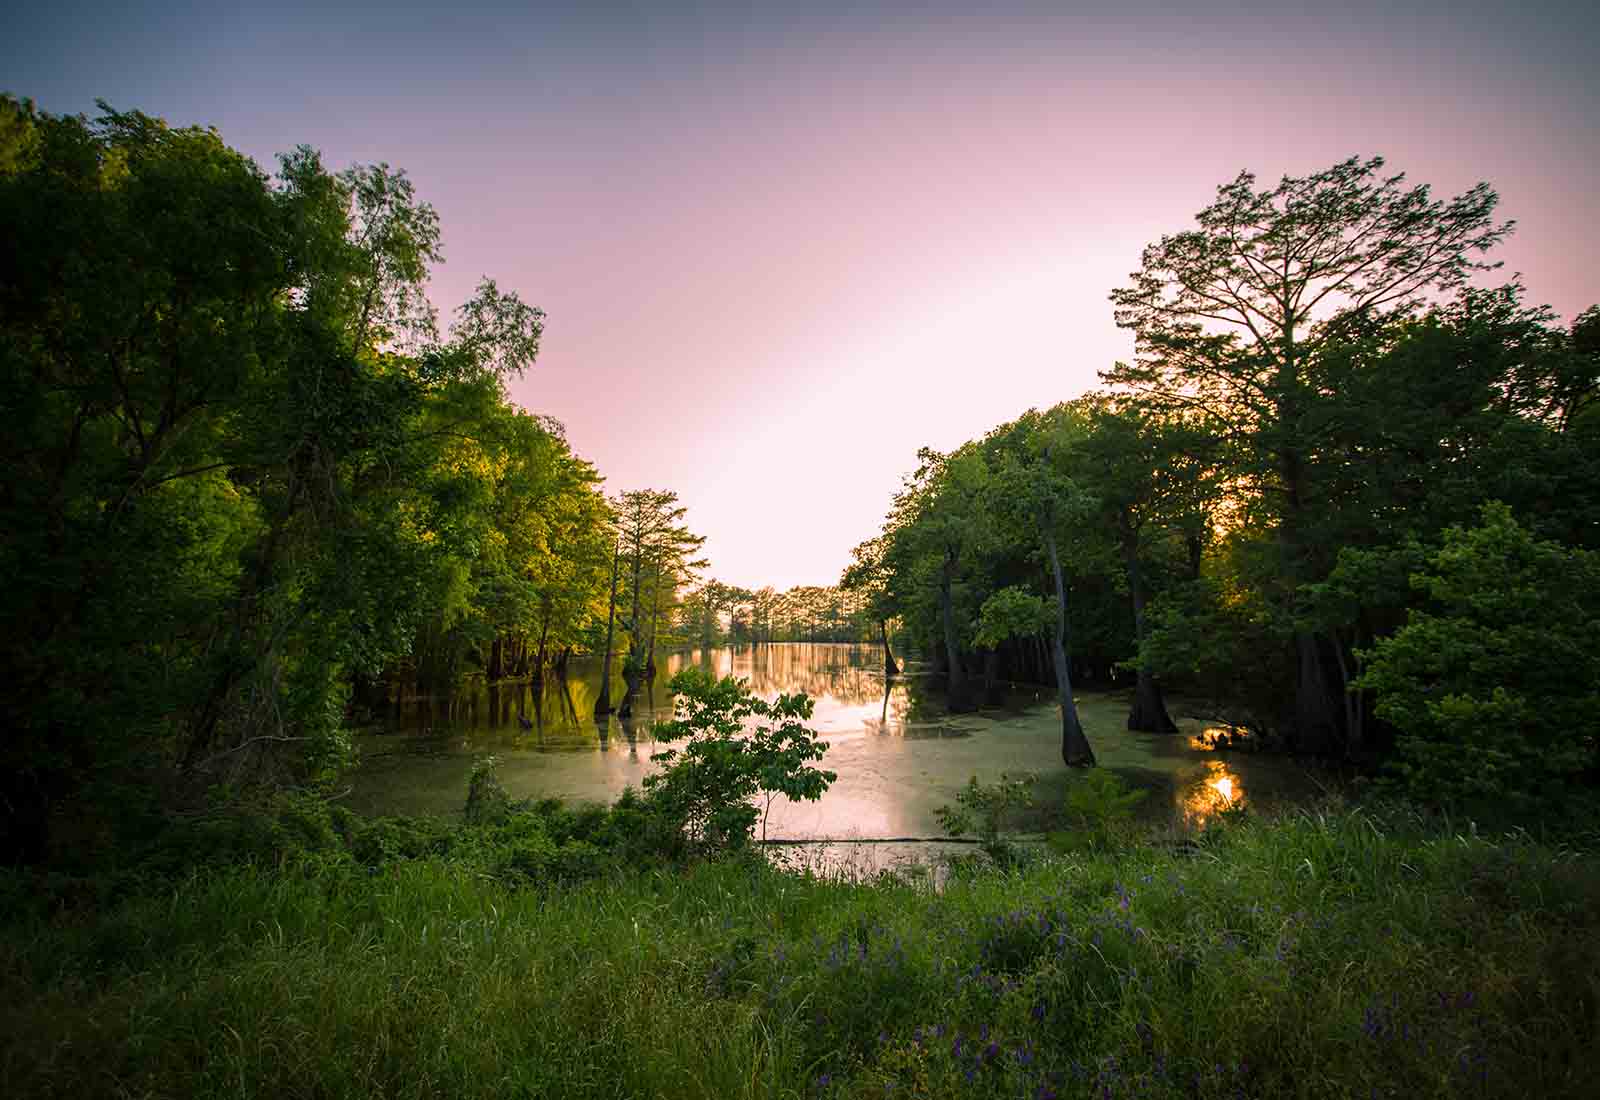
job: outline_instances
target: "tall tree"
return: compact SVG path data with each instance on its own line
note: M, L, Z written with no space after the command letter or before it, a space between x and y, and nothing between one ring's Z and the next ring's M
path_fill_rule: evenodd
M686 566L705 539L690 532L681 522L687 510L677 503L677 493L660 490L637 490L622 494L613 504L628 561L630 614L623 622L629 636L628 654L624 663L625 693L619 713L631 714L632 700L645 676L649 657L647 650L649 634L641 615L645 586L654 563L677 568Z
M889 572L885 557L886 549L884 537L880 536L857 545L852 551L852 563L844 570L839 587L843 590L856 593L863 601L863 610L877 625L883 650L885 675L892 678L900 672L890 646L887 622L896 612L888 582Z
M0 182L0 410L8 426L0 484L0 567L18 582L0 596L0 669L8 683L6 757L0 764L0 845L8 856L39 858L50 819L68 799L83 813L100 801L123 823L122 800L210 784L316 780L347 755L343 708L351 680L371 676L410 647L421 612L465 576L455 528L433 522L452 504L420 487L457 425L443 409L478 413L500 402L503 382L532 363L540 315L486 282L442 342L420 286L437 252L437 219L401 174L383 166L330 174L307 148L283 157L276 183L207 129L173 129L155 118L105 109L97 120L50 117L2 100Z
M1114 536L1132 608L1136 644L1143 645L1148 635L1149 557L1158 546L1187 538L1207 525L1206 511L1222 480L1216 437L1194 416L1156 415L1088 397L1081 402L1088 412L1087 431L1077 440L1075 460L1080 482L1091 490L1098 502L1100 521ZM1129 729L1150 732L1175 732L1177 727L1168 713L1159 682L1148 661L1138 661L1135 692L1127 723Z
M610 713L613 709L610 699L610 679L612 659L614 650L614 631L616 619L617 587L623 544L620 531L613 534L613 551L610 578L607 619L601 667L601 682L594 709L594 713L597 718Z
M896 497L884 529L891 542L886 554L899 560L895 568L912 583L932 592L937 605L937 633L943 654L948 709L955 714L975 708L963 659L963 639L969 635L963 615L959 624L957 603L966 568L979 558L988 537L982 505L990 489L989 471L982 455L971 444L948 456L924 447L918 451L919 466Z
M1065 531L1081 527L1095 502L1072 478L1072 453L1086 429L1082 412L1069 406L1059 406L1043 414L1031 410L1015 422L994 431L988 439L998 458L997 495L1000 514L1008 517L1014 527L1030 532L1044 552L1055 597L1051 651L1062 724L1061 754L1068 767L1094 766L1096 760L1076 709L1068 654L1069 590L1064 570L1062 547Z
M1295 586L1326 571L1328 550L1307 536L1306 526L1318 503L1309 492L1309 440L1319 406L1318 370L1341 340L1378 316L1413 312L1429 293L1452 292L1488 265L1474 258L1504 238L1512 225L1493 221L1497 195L1484 183L1449 201L1434 200L1426 187L1406 187L1404 175L1383 175L1384 160L1351 158L1321 172L1260 189L1247 171L1218 189L1217 200L1197 214L1198 227L1147 246L1130 285L1112 291L1117 323L1135 333L1137 359L1117 365L1102 376L1160 409L1187 409L1206 415L1244 447L1252 460L1247 472L1265 498L1276 529L1285 583L1277 601L1288 615ZM1341 743L1340 713L1327 679L1321 641L1315 630L1294 630L1297 671L1293 726L1306 747L1331 748Z

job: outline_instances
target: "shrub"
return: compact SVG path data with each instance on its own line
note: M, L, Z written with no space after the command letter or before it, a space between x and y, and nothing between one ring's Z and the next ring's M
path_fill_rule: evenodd
M1131 789L1121 777L1103 768L1096 768L1073 780L1066 791L1064 809L1075 829L1052 834L1049 843L1059 851L1083 848L1102 850L1116 846L1126 835L1137 806L1149 795L1147 789Z
M644 780L650 807L678 828L694 850L711 853L733 850L748 845L758 819L763 826L773 798L780 794L795 800L818 800L837 775L810 766L810 762L821 759L828 747L803 723L812 716L812 702L805 694L781 695L771 704L751 694L746 682L731 677L718 680L692 667L677 674L669 684L677 697L675 720L656 725L656 736L667 739L689 738L682 750L668 749L653 755L652 760L665 765L663 771ZM752 800L764 796L764 805L758 809Z
M1398 730L1393 775L1408 794L1442 803L1505 802L1525 804L1572 789L1600 761L1594 716L1600 705L1600 554L1538 539L1515 522L1505 504L1485 504L1478 528L1446 530L1443 545L1411 583L1431 600L1431 608L1413 612L1406 626L1367 652L1368 668L1356 686L1376 692L1375 713Z
M499 781L495 771L499 761L492 755L476 761L470 776L468 794L464 811L467 823L472 825L491 824L504 819L511 811L511 799Z
M1003 774L994 785L983 785L975 775L956 796L958 807L941 806L934 813L947 835L957 838L976 831L982 849L998 863L1009 865L1017 860L1017 850L1001 835L1007 819L1016 811L1032 806L1031 789L1036 777L1029 775L1015 777Z

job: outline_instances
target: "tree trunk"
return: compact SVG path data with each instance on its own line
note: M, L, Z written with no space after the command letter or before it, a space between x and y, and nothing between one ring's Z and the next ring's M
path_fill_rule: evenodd
M641 680L643 668L640 649L642 641L639 619L643 557L643 541L636 540L633 548L631 614L628 624L630 638L628 655L624 669L625 692L618 713L624 716L632 716L632 701Z
M1198 534L1186 534L1184 540L1189 570L1189 579L1197 581L1201 578L1204 545L1202 536Z
M1048 523L1043 523L1041 527L1051 563L1056 594L1057 614L1054 625L1053 654L1062 723L1062 737L1061 750L1064 763L1069 767L1091 767L1095 765L1095 756L1080 723L1073 696L1066 647L1066 618L1067 596L1055 536Z
M502 678L503 674L502 654L503 650L502 636L498 631L492 641L486 676L490 683Z
M652 595L651 608L652 616L646 653L645 674L647 678L653 679L656 674L656 666L654 660L654 656L659 616L659 591L661 575L661 563L658 559L655 569L655 574L652 586Z
M1340 719L1330 691L1315 633L1301 629L1294 634L1297 665L1293 720L1296 747L1306 751L1324 753L1333 751L1343 741ZM1282 452L1280 469L1286 496L1279 537L1289 582L1288 599L1292 605L1295 587L1312 572L1300 523L1308 507L1304 461L1299 451L1289 446ZM1285 331L1285 391L1298 395L1298 379L1294 369L1292 329ZM1279 421L1299 432L1298 403L1279 400Z
M606 638L603 656L600 686L594 710L596 717L608 714L612 709L609 698L610 684L610 672L613 648L617 587L620 559L621 541L619 537L615 547L610 586Z
M947 710L951 713L962 713L974 709L969 700L967 686L961 663L954 625L952 599L952 585L953 559L947 554L941 580L940 599L944 639L948 667L947 672Z
M984 650L984 704L990 706L1000 705L1004 700L1004 693L999 684L999 650L996 646Z
M1346 660L1344 643L1336 631L1331 640L1340 675L1345 714L1346 743L1345 747L1347 756L1358 757L1364 749L1364 700L1361 692L1353 689L1350 662ZM1351 646L1359 645L1359 633L1356 632ZM1356 661L1356 677L1360 675L1359 661Z
M896 677L900 671L890 647L889 639L887 633L886 620L880 620L880 629L884 654L884 669L886 678Z
M532 676L535 681L542 682L546 656L546 652L549 623L549 611L545 609L541 629L541 633L536 658L532 666Z
M1136 671L1136 688L1132 708L1126 723L1129 730L1158 733L1174 733L1178 731L1167 710L1159 683L1142 661ZM1124 534L1123 549L1135 623L1136 641L1141 651L1146 637L1145 598L1142 586L1142 578L1137 549L1137 535Z
M1342 742L1340 725L1317 644L1317 635L1308 631L1297 631L1295 636L1298 664L1294 717L1297 747L1305 751L1323 753L1333 752Z

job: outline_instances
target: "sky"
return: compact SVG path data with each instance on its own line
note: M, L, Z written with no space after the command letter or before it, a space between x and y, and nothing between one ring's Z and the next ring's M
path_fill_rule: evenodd
M1108 292L1127 281L1145 244L1186 228L1219 186L1247 168L1266 182L1374 153L1444 197L1488 180L1518 230L1492 257L1565 322L1600 298L1600 77L1600 19L1583 2L1236 2L765 4L256 3L17 4L0 25L0 87L54 113L95 112L95 101L210 127L266 167L298 143L319 148L330 168L382 161L403 169L441 216L444 258L429 293L446 317L487 274L548 314L539 363L510 389L518 404L563 420L574 449L599 467L611 492L650 487L677 491L719 580L748 587L835 583L853 545L874 535L919 446L949 450L1028 410L1082 395L1133 343L1113 322Z

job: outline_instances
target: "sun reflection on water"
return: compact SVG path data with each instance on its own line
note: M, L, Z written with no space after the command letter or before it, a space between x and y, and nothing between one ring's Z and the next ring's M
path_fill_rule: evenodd
M1229 770L1226 764L1220 761L1207 761L1202 776L1179 792L1179 806L1186 823L1192 826L1203 826L1214 814L1244 804L1245 792L1237 774Z

